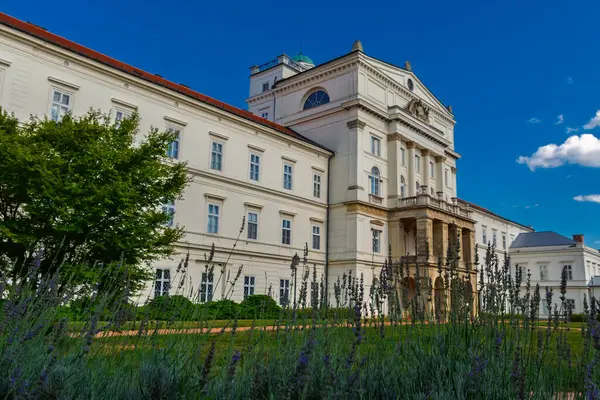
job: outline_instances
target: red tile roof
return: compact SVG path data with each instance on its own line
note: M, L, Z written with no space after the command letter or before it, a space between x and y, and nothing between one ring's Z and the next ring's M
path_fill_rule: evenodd
M499 215L487 209L459 198L460 199L457 199L458 202L466 205L467 204L472 208L485 213L504 220L530 230L534 231L534 230L532 226L528 226L506 218Z
M77 54L131 75L144 80L158 85L194 99L218 108L243 118L273 129L286 135L319 147L325 150L330 151L323 146L307 138L288 128L255 115L250 112L230 105L190 89L188 87L172 82L154 74L149 73L124 63L88 48L47 31L31 23L25 22L0 12L0 23L7 26L30 35Z

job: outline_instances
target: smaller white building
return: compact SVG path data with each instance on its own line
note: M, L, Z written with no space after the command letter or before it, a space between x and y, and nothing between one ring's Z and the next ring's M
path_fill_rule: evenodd
M523 279L525 280L528 272L531 273L531 283L532 291L538 282L541 287L540 293L542 300L540 307L540 317L548 317L548 310L545 298L546 290L552 289L554 293L552 303L560 305L560 286L563 267L567 272L567 285L566 302L572 309L574 313L583 313L583 306L584 296L587 296L589 302L590 294L596 297L600 296L600 250L584 245L584 235L573 235L573 240L551 231L545 232L531 232L519 234L510 247L511 265L511 271L513 277L517 266L523 267Z

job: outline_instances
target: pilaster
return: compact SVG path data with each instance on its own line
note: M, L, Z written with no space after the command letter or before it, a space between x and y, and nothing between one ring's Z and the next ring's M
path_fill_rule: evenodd
M436 174L437 178L436 183L437 183L436 188L436 192L443 192L444 190L444 163L446 159L446 157L440 156L436 156L435 158Z
M429 194L430 180L431 171L430 170L430 151L426 149L422 149L421 153L423 160L424 165L423 166L424 175L423 176L423 185L427 186L428 190L425 194Z
M417 196L416 187L415 164L415 142L408 142L407 145L408 161L407 165L408 171L408 183L407 181L408 190L407 192L409 197Z
M348 135L348 158L349 162L348 189L351 193L349 194L350 199L356 199L358 196L358 191L363 191L364 189L362 185L362 176L364 169L362 164L363 156L363 151L362 147L363 141L363 130L366 125L366 123L357 119L346 122L349 130Z
M456 197L457 195L457 171L456 167L451 167L452 178L451 176L453 187L452 185L453 192L453 196Z
M405 230L404 225L401 220L395 220L389 222L389 234L392 256L392 260L398 260L402 256L406 255L405 240Z
M417 255L421 260L426 261L427 251L426 246L429 246L428 252L430 256L432 254L433 238L433 220L427 217L421 217L416 220L417 225L416 230L416 235Z

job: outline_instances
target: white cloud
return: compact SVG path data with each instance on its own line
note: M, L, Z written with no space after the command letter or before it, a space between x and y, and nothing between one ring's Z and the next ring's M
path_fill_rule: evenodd
M555 123L556 125L564 123L564 115L562 114L560 115L558 115L557 119L558 119L556 123Z
M538 207L540 205L536 203L534 206L534 207Z
M600 244L600 240L598 240L596 241L592 242L595 244Z
M583 126L584 129L589 130L593 129L599 126L600 126L600 110L598 110L595 115L588 123Z
M561 166L565 164L574 164L589 167L600 167L600 140L591 134L583 134L579 136L571 136L562 145L550 144L540 147L531 157L521 156L516 160L520 164L526 164L532 171L538 168L553 168Z
M530 118L530 119L526 121L526 123L535 124L542 122L542 120L534 117Z
M566 133L569 134L578 132L579 130L580 129L576 128L567 127L566 129Z
M529 209L530 207L528 204L526 207L525 205L525 209Z
M573 82L573 78L569 76L568 75L565 79L567 84L572 84Z
M579 195L572 198L576 201L581 202L591 202L600 203L600 194L592 194L590 195Z

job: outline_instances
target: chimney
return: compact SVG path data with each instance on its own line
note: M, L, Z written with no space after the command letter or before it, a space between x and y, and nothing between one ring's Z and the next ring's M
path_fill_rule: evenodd
M578 244L583 244L584 242L584 235L582 234L574 234L573 236L573 240Z

